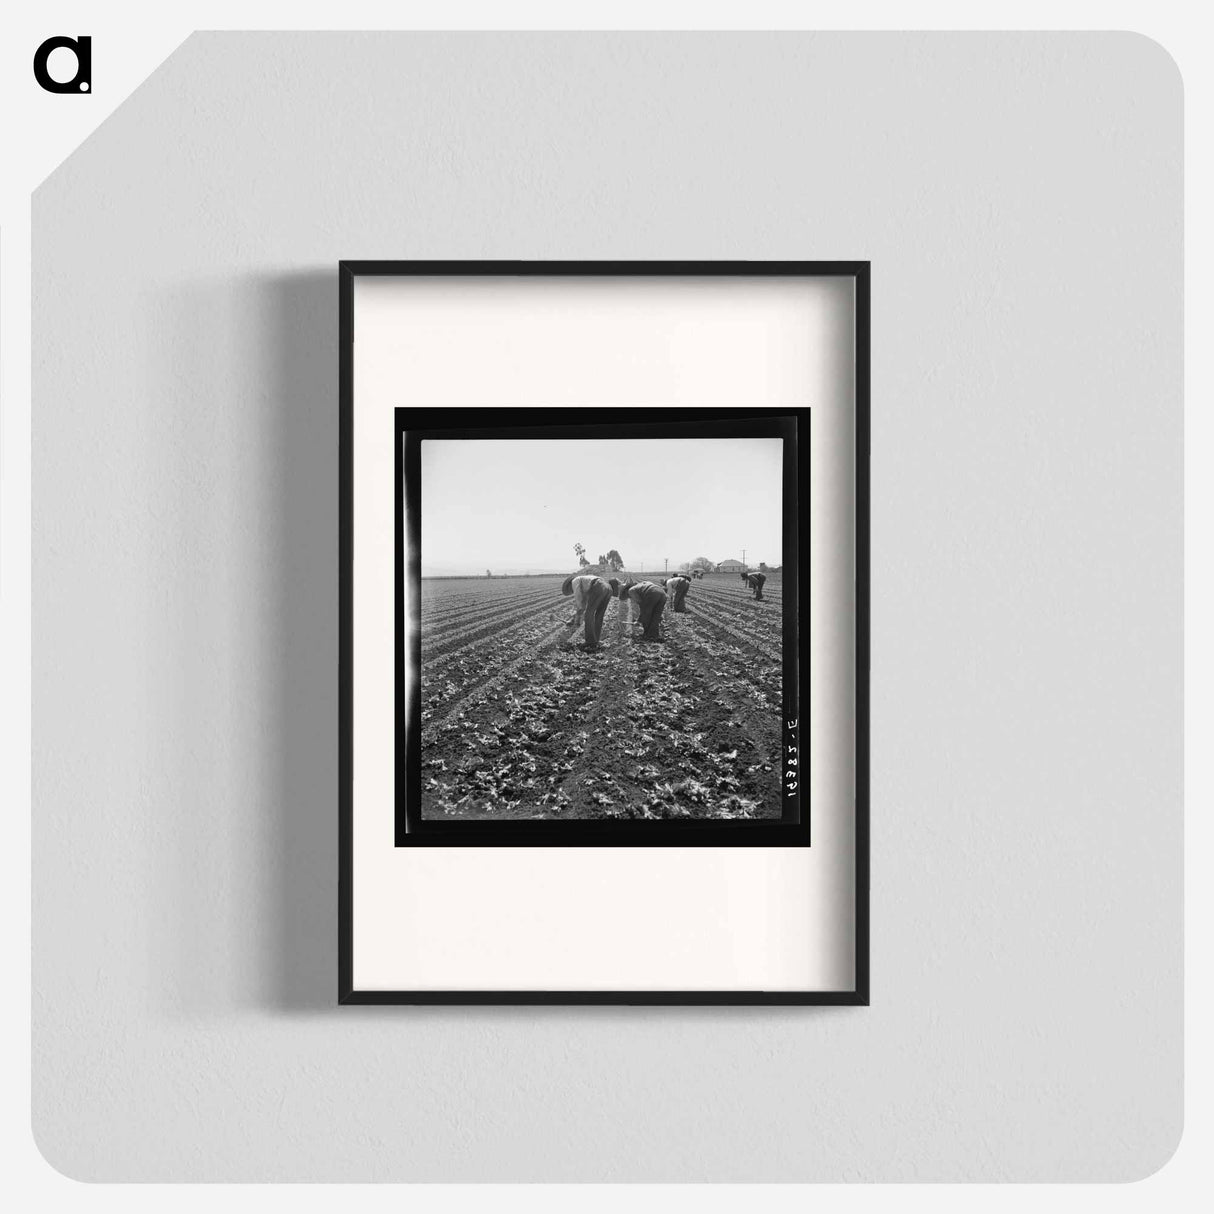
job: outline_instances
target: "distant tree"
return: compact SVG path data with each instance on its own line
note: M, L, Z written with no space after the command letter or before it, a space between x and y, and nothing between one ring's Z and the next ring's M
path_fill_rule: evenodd
M768 567L766 562L761 561L759 564L759 568L760 572L768 573Z
M585 548L580 542L574 544L574 549L581 565L587 564L584 558Z
M492 573L491 569L486 569L486 577L488 578L492 578Z
M679 571L685 573L691 572L692 567L690 562L684 562L679 565Z
M714 562L703 556L697 556L694 560L689 563L692 570L710 571L715 568Z
M624 568L624 561L617 550L613 549L605 555L605 560L610 566L613 572L618 572Z

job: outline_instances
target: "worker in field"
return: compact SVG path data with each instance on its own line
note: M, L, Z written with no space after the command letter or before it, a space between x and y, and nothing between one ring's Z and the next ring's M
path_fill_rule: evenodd
M760 572L744 572L740 574L743 582L747 584L749 588L753 590L755 600L762 601L763 597L762 591L766 580L766 575Z
M575 613L570 623L575 628L584 621L584 648L589 651L599 649L603 620L608 602L619 593L619 582L616 578L604 579L595 575L570 575L562 584L561 593L566 596L573 596Z
M684 602L691 585L690 580L686 575L681 574L670 577L663 582L663 587L672 600L672 610L676 613L686 613Z
M618 593L622 603L631 603L634 621L639 620L643 630L641 641L661 641L660 620L667 601L666 592L659 586L649 581L639 582L630 581L620 586Z

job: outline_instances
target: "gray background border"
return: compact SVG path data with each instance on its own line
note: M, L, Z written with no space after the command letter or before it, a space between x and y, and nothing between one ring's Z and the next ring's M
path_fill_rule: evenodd
M46 1158L73 1177L118 1180L1126 1180L1161 1167L1181 1136L1181 283L1182 86L1174 64L1156 44L1132 34L604 35L196 34L35 193L33 213L34 1132ZM873 268L873 1007L866 1009L336 1009L336 262L340 257L869 258Z

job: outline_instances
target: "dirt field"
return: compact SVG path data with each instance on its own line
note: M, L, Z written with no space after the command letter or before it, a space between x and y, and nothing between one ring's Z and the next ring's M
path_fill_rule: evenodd
M572 601L560 595L560 576L492 579L427 579L422 582L422 816L429 819L592 818L776 818L780 817L781 575L769 575L762 602L755 602L737 574L719 574L694 581L681 616L667 606L662 618L664 644L635 643L614 598L608 605L599 652L581 651L582 629L571 629ZM662 574L632 574L638 580L662 581Z

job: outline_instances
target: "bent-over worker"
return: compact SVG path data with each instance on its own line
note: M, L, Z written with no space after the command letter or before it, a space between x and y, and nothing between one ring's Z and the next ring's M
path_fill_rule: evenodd
M571 575L562 584L561 593L566 596L573 596L575 615L570 623L575 627L585 621L585 648L590 651L599 648L604 615L609 600L618 593L619 584L617 579L604 579L595 575Z
M660 587L649 581L644 582L627 582L619 588L620 599L630 601L643 629L642 640L649 641L660 641L660 619L668 598L665 591Z
M760 572L743 572L740 577L754 593L755 600L762 601L763 597L762 591L766 580L766 575Z
M672 598L672 610L676 613L687 613L684 603L691 584L690 579L685 575L675 575L665 580L663 585L667 592Z

